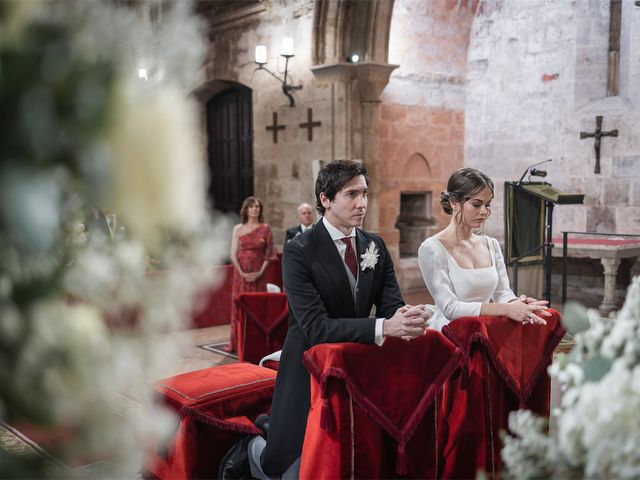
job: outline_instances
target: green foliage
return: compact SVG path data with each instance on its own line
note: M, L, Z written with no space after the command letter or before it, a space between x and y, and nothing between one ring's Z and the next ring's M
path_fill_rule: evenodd
M570 301L565 304L564 309L564 313L563 324L569 333L575 336L577 334L588 330L590 325L586 308L577 302Z

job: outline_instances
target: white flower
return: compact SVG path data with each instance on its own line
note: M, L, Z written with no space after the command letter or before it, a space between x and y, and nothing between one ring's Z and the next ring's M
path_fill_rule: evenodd
M379 250L373 241L371 241L367 249L361 256L362 260L360 264L362 270L369 268L373 269L377 263L379 255Z
M153 241L158 229L170 227L188 230L201 224L205 213L205 172L198 145L195 105L177 88L169 86L159 87L155 91L141 92L138 87L130 82L120 91L118 115L110 139L114 162L111 195L107 207L121 215L127 228L148 244Z

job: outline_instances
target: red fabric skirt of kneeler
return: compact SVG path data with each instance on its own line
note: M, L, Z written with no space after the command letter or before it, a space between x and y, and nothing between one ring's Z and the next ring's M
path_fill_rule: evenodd
M508 429L508 417L510 412L524 407L542 415L549 415L550 401L550 380L546 370L552 360L553 351L564 335L560 314L556 310L548 309L553 315L547 318L547 325L524 325L504 317L470 317L457 319L443 328L442 334L465 352L465 358L458 370L450 376L443 390L439 418L444 464L442 472L442 478L475 478L478 470L486 471L489 478L497 478L501 467L501 448L500 431Z
M260 414L270 410L276 375L276 371L246 363L241 363L213 367L167 378L154 384L154 388L164 404L177 413L179 423L174 437L167 445L160 445L148 458L146 469L160 479L183 479L216 478L220 460L242 433L261 434L252 421Z
M317 345L304 354L304 363L311 376L311 405L303 447L300 478L392 478L405 475L411 478L433 478L438 476L439 454L437 450L436 409L438 393L448 377L458 366L463 353L437 331L430 331L425 335L410 342L388 337L382 347L352 343Z
M194 310L192 314L193 326L197 328L202 328L210 326L230 324L234 265L225 265L216 268L220 279L220 283L214 287L206 288L196 297Z
M288 329L288 303L286 293L251 292L240 294L236 301L243 314L243 319L238 325L238 352L239 360L258 364L261 359L267 355L282 349Z
M266 270L265 274L267 283L271 283L283 289L282 266L282 253L278 252L276 260L270 262Z

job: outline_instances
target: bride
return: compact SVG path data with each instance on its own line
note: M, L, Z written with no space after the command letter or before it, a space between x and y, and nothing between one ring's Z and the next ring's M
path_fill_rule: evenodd
M459 317L487 315L494 316L505 316L524 324L546 324L544 317L552 315L544 309L548 302L524 296L517 297L510 288L504 260L497 239L473 232L482 226L491 213L491 202L494 196L494 184L483 172L470 168L463 168L454 172L449 179L446 192L441 194L441 202L444 212L452 216L449 225L443 230L423 242L418 250L419 263L425 283L435 302L435 310L430 322L430 327L438 330Z

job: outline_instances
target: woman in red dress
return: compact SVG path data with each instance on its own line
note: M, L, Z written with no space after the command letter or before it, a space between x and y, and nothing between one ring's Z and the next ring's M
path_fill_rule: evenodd
M231 328L229 344L223 348L226 352L236 352L237 326L242 314L235 301L242 292L266 292L266 279L265 274L269 261L277 259L273 246L271 226L263 222L263 205L257 197L248 197L243 202L240 213L242 223L235 226L233 230L230 254L231 260L235 268L233 281L231 315Z

